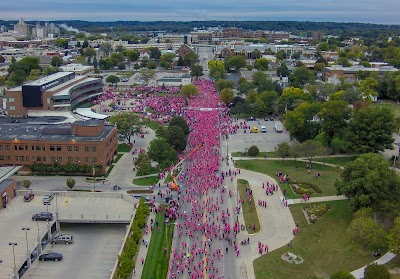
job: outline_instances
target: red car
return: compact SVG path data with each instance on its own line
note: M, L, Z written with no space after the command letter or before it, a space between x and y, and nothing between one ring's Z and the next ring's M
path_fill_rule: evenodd
M34 195L31 191L30 193L26 193L24 196L24 201L26 202L30 202L34 197Z

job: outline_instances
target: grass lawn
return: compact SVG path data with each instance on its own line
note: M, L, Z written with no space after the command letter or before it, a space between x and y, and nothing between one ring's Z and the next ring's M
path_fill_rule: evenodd
M158 213L156 217L156 222L157 220L161 229L159 232L156 226L155 227L152 234L145 262L144 267L141 278L157 279L158 278L167 278L170 255L174 226L172 222L169 224L166 229L164 217L162 213ZM164 247L168 247L168 251L167 254L164 250Z
M168 177L166 177L164 182L167 183L168 182L172 182L172 180L170 172L169 171L167 176Z
M130 152L130 151L132 148L132 146L124 143L120 144L118 144L118 152L121 153L126 153Z
M400 257L398 254L396 257L389 262L384 265L388 268L389 271L395 268L399 268L400 266ZM392 275L391 278L400 278L400 275Z
M245 201L243 205L243 213L245 222L248 232L253 233L257 233L260 229L260 225L255 204L254 195L253 197L253 201L251 205L250 204L246 194L246 189L249 185L248 180L238 179L238 186L240 199L244 199ZM254 224L257 226L256 227L255 231L250 230L249 227L250 224Z
M356 269L375 260L371 255L372 250L363 249L360 245L354 243L348 238L344 232L350 223L352 218L349 206L349 201L334 201L326 204L332 205L329 211L313 224L309 225L306 220L301 210L302 205L300 204L289 206L295 220L299 225L299 233L294 239L292 248L285 246L259 258L254 261L254 266L255 274L257 279L278 279L282 278L303 279L318 275L323 278L327 278L333 273L338 270L351 271ZM291 252L303 258L304 262L298 265L285 262L281 259L281 255L288 252Z
M297 181L299 183L311 183L316 185L323 192L310 195L313 196L332 196L336 195L336 189L334 185L335 182L339 177L342 170L338 168L316 164L313 165L313 169L311 171L311 175L308 174L306 169L307 163L293 160L285 160L284 164L281 160L263 161L265 160L244 160L242 161L235 161L235 166L243 169L255 171L269 175L274 178L278 178L275 175L277 171L281 171L285 174L289 175L291 182ZM294 194L286 183L279 183L280 187L287 190L287 198L297 198L301 195ZM321 177L316 179L313 175L318 172L321 172Z
M159 180L158 175L156 175L154 176L142 178L133 179L132 182L134 184L140 186L148 186L156 184Z
M270 151L268 152L259 152L258 156L256 157L260 157L264 158L266 154L267 158L280 158L280 157L277 151ZM242 153L240 152L233 152L231 156L234 157L246 157L249 155L242 155ZM250 156L249 158L251 158Z
M108 177L114 166L115 165L111 165L108 169L106 173L105 177Z
M374 106L378 106L385 107L389 108L394 114L396 117L400 116L400 107L395 101L387 100L381 100L377 102L379 103L375 103Z
M114 163L117 163L123 155L124 154L118 154L114 160Z
M332 164L343 166L349 162L353 161L359 156L351 156L347 157L334 157L316 158L312 160L314 161L323 162L327 163Z

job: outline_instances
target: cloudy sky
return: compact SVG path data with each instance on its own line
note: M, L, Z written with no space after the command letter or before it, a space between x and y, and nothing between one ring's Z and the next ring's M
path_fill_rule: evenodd
M0 19L17 19L21 17L28 20L79 19L93 21L135 20L142 21L169 20L185 21L200 20L285 20L318 21L353 22L361 22L391 24L400 24L400 0L274 0L180 0L119 0L115 1L103 0L0 0Z

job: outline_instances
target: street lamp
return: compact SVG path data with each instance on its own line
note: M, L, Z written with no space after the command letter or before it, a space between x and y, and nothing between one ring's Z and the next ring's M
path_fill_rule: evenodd
M56 201L56 215L58 219L58 198L57 198L59 194L59 192L57 192L55 193Z
M15 252L15 248L14 247L18 244L15 242L9 242L9 245L13 247L13 253L14 265L14 269L16 269L16 265Z
M25 227L23 227L22 230L25 231L26 235L26 240L27 248L27 252L29 250L28 241L28 239L27 234L30 229L31 228Z

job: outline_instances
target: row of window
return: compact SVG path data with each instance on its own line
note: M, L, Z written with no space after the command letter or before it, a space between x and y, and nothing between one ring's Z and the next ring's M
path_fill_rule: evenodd
M37 151L44 151L46 150L46 146L42 145L32 145L31 148L32 151L36 150ZM29 150L29 149L28 145L15 145L14 148L16 150L21 150L21 151L25 150ZM97 152L96 147L85 146L84 148L85 152ZM49 150L52 151L62 151L62 146L49 146ZM67 151L74 151L79 152L79 146L67 146ZM10 150L10 145L0 145L0 150Z
M46 162L46 157L44 156L32 156L32 161L41 162ZM15 156L15 161L21 161L19 162L29 161L29 156ZM84 158L85 162L90 162L94 163L98 161L96 157L86 157ZM0 155L0 161L11 161L11 156L6 155ZM50 161L53 162L62 163L62 157L50 157ZM73 162L76 163L80 162L78 157L68 157L68 162L71 163Z

